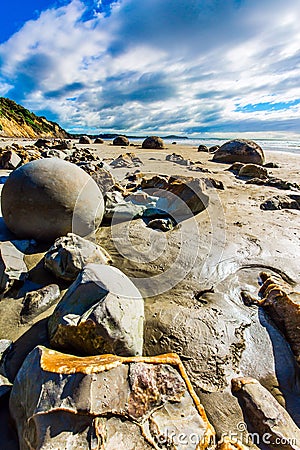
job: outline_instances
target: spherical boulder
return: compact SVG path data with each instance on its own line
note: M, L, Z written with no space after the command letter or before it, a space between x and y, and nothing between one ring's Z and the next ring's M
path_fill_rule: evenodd
M113 141L113 145L118 146L129 146L129 141L127 137L125 136L117 136Z
M97 138L94 140L94 144L103 144L104 142L104 140L98 137L99 138Z
M198 147L198 152L208 152L209 150L207 146L203 144L200 144Z
M155 136L150 136L145 139L142 144L142 148L149 149L159 149L164 148L164 144L163 140L159 137Z
M79 141L80 144L91 144L92 142L92 140L87 136L80 136Z
M11 173L4 185L1 198L1 206L4 220L8 228L21 239L31 238L41 241L52 241L59 237L72 232L84 237L91 233L100 225L104 211L104 201L101 191L93 179L84 171L72 163L57 158L35 160L22 166Z
M215 152L213 157L213 161L217 162L232 163L236 162L249 163L261 165L264 163L264 153L262 149L258 144L253 141L241 139L235 139L224 144Z

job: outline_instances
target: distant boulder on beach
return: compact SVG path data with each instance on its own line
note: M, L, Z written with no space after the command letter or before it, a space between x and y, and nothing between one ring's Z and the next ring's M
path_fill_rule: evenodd
M264 153L261 147L256 143L254 141L241 139L236 139L227 142L220 147L214 154L213 161L217 162L232 163L236 162L249 163L263 165L265 160Z

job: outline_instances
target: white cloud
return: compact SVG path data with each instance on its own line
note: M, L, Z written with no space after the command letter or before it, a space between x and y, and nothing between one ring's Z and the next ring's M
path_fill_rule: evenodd
M299 30L300 6L293 0L247 0L241 1L201 0L123 0L112 4L110 14L90 14L89 20L82 20L88 6L79 0L73 0L68 5L43 12L37 20L27 22L21 30L0 46L0 91L36 111L52 111L68 130L88 129L95 132L107 129L119 131L157 132L238 131L278 130L278 122L283 129L292 130L298 126L299 106L290 103L286 107L263 110L245 108L250 104L291 102L300 98L298 83L300 72Z

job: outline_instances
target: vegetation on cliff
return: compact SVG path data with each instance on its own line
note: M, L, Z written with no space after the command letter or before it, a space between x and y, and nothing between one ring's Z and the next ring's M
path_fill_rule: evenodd
M19 137L32 138L34 139L38 137L53 137L64 138L69 137L69 134L56 123L48 120L44 117L37 116L22 106L7 98L0 97L0 136L7 137Z

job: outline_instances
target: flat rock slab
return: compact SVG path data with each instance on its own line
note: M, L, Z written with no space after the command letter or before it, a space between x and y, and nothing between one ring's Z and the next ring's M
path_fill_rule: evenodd
M143 345L144 300L138 290L126 275L116 268L100 264L87 264L57 306L49 320L49 334L51 345L57 348L88 355L100 354L109 352L125 356L133 356L142 353Z
M188 379L179 357L175 354L171 354L152 357L136 357L122 358L112 355L104 355L82 358L64 354L41 347L36 347L25 360L16 378L10 400L10 412L17 426L20 450L28 450L32 448L36 450L53 448L63 450L71 448L89 449L93 448L133 450L168 449L189 450L214 448L214 431L207 418L205 412Z

